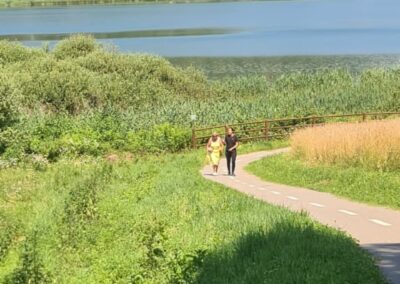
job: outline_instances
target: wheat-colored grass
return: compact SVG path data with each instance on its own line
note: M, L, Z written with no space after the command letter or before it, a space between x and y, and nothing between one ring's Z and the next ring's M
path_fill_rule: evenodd
M291 138L292 151L295 156L308 162L348 166L363 166L361 167L383 170L400 170L400 119L383 121L371 121L359 123L346 123L334 124L304 129L294 132Z

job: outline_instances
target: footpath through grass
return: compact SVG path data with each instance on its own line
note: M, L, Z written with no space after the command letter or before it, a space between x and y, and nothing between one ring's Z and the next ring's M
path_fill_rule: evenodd
M278 183L285 184L313 189L318 191L329 192L353 200L378 205L390 207L396 209L400 209L400 173L397 171L385 171L371 170L359 167L346 167L319 165L311 165L293 158L288 154L265 158L248 165L246 169L265 180Z
M204 159L204 150L196 152L128 159L112 163L99 160L61 161L49 165L46 170L37 171L26 168L11 168L0 171L0 283L6 283L164 283L385 283L372 258L345 234L312 221L308 216L264 203L204 179L199 172ZM260 149L260 146L242 146L241 153L254 149ZM270 144L266 148L272 148L278 145Z

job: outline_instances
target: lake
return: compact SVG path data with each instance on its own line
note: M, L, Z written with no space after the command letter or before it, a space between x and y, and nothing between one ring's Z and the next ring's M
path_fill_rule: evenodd
M0 38L19 40L30 46L41 46L45 41L51 44L71 33L91 33L101 41L114 44L122 52L141 52L152 53L170 57L191 56L264 56L300 55L400 54L400 0L346 0L328 1L310 0L308 1L282 1L178 4L80 6L66 7L6 9L0 10Z

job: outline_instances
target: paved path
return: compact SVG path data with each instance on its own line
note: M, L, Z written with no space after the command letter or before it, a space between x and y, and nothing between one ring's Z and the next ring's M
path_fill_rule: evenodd
M376 207L339 198L332 195L303 188L289 186L263 181L259 178L244 171L244 167L251 162L269 156L287 152L288 148L269 151L257 152L238 156L237 162L236 177L226 176L226 160L221 161L220 176L211 176L211 167L204 167L203 172L204 177L265 201L274 204L283 206L296 211L305 210L313 218L324 224L346 231L359 241L360 245L376 256L379 266L391 283L400 283L400 211L392 210L380 207Z

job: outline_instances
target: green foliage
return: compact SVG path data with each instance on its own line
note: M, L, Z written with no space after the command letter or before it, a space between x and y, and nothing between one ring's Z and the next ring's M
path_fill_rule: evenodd
M225 279L232 283L265 283L272 279L274 283L384 283L374 260L351 239L342 232L317 224L304 214L299 214L258 201L205 179L198 173L204 157L204 150L183 154L148 155L141 159L115 162L85 159L62 161L49 165L47 171L35 171L19 168L6 169L0 172L0 206L9 208L10 218L21 220L20 230L28 232L36 230L36 242L30 236L26 241L27 249L21 250L18 241L12 243L9 247L7 256L0 263L0 282L4 281L6 275L27 275L45 275L55 283L222 283ZM11 196L22 187L20 198L10 200L2 196ZM261 147L242 145L240 149L241 153Z
M55 57L59 59L65 59L76 58L88 55L101 47L99 45L94 38L90 36L78 35L72 35L69 39L65 41L61 41L55 48L53 52Z
M0 262L3 261L8 252L10 247L12 244L14 238L17 233L18 226L18 222L12 218L11 214L7 214L1 210L0 213Z
M155 126L149 131L142 130L137 132L132 132L128 133L127 142L128 148L125 149L135 152L143 151L154 152L167 151L171 152L175 152L184 149L188 147L190 142L191 132L186 129L181 128L172 126L168 124L163 124Z
M63 213L61 228L60 232L63 245L66 246L75 246L81 237L82 238L85 231L85 227L97 217L98 207L97 209L98 196L101 191L105 188L108 180L112 173L112 167L109 165L103 165L103 167L95 170L82 180L81 178L68 186L69 190L68 195L66 198Z
M7 75L2 73L2 70L0 66L0 132L1 129L14 123L18 119L19 115L18 102L19 98L18 91L16 90L11 82L6 79L8 79Z
M0 152L6 160L14 159L23 160L27 155L38 154L52 162L63 156L88 155L96 156L113 151L154 152L177 151L189 146L190 136L187 129L196 126L231 123L268 118L302 116L316 114L349 113L375 111L400 111L399 70L368 70L354 76L345 70L328 70L311 73L287 73L272 80L260 75L245 76L209 82L202 72L191 67L183 69L158 56L139 54L123 54L104 49L91 37L79 35L60 41L54 49L47 53L4 41L0 43ZM194 113L198 119L193 123L190 118Z
M20 266L16 268L12 274L5 279L5 284L24 284L28 283L37 284L50 283L50 278L48 274L45 270L41 259L37 241L37 233L35 230L30 237L25 241L21 257L21 261Z
M5 40L1 40L0 43L0 66L10 64L21 61L25 61L43 55L43 52L37 49L30 49L25 47L21 44L16 42L10 42Z

